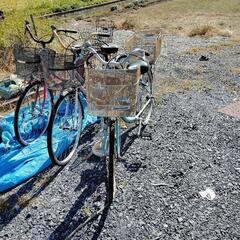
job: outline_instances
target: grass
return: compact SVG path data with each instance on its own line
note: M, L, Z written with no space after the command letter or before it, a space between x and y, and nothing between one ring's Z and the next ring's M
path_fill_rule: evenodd
M10 46L15 42L25 40L24 35L24 20L28 18L32 14L35 16L39 16L43 15L47 13L55 12L59 12L67 10L85 6L97 3L110 1L108 0L89 0L85 1L73 0L34 0L36 1L28 0L0 0L0 9L4 12L5 18L3 21L0 21L0 49ZM53 20L48 20L44 19L42 20L38 19L37 24L40 34L48 32L49 26L54 23L57 23Z

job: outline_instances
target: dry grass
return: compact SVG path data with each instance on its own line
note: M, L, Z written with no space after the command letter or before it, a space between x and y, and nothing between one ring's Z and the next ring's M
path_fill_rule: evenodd
M230 48L235 46L240 45L240 38L238 37L234 37L236 38L230 38L228 41L222 42L215 44L210 45L205 47L195 47L191 48L186 51L185 51L180 54L196 54L206 52L215 52L219 51L224 50L227 48Z
M138 28L139 24L137 20L137 19L130 17L128 17L120 21L115 23L116 30L117 29L121 29L130 30Z
M235 74L240 74L240 67L233 67L235 68L231 68L230 71Z
M159 100L160 102L163 95L171 93L175 93L180 90L185 91L183 92L194 91L200 91L211 90L212 88L211 83L206 80L202 79L158 79L158 80L154 87L154 93L157 103Z
M158 3L147 7L129 11L119 14L114 14L113 18L116 23L122 22L122 19L127 19L131 14L131 18L139 20L137 27L139 29L160 30L164 33L182 35L188 35L195 26L211 26L214 28L215 34L225 34L230 32L234 35L240 34L240 4L239 0L176 0L172 1L167 1L162 3Z
M1 214L7 211L8 208L6 200L4 198L0 197L0 214Z
M232 35L232 32L228 30L222 30L217 28L213 26L207 25L203 25L199 26L195 26L189 33L188 36L193 37L197 36L206 37L220 36L229 37Z

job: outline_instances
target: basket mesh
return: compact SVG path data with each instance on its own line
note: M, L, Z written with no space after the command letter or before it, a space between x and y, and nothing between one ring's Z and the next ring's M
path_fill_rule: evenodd
M114 23L114 22L110 20L102 19L98 18L96 21L96 33L104 33L109 34L109 37L99 36L97 37L100 42L111 43L113 42Z
M86 84L88 103L88 110L90 114L97 116L110 117L129 116L136 111L136 105L138 84L140 71L139 70L125 70L109 69L105 70L97 69L93 69L87 68L85 72L86 72Z
M32 48L18 45L14 45L13 49L13 53L16 67L16 74L20 77L26 79L24 80L29 80L33 74L36 74L40 69L40 58L39 53L40 49L38 48Z
M51 73L47 79L46 81L49 88L55 91L63 91L63 90L75 88L80 86L83 84L83 80L82 76L78 73L77 69L73 69L75 70L59 71L51 71Z
M75 61L73 53L68 51L64 54L57 53L49 49L44 49L40 52L40 56L45 79L50 89L57 90L61 91L62 90L75 87L82 85L83 81L84 65L84 61Z
M76 69L78 67L74 62L74 54L70 52L66 52L65 54L57 53L54 51L48 51L51 49L45 49L40 52L40 55L42 63L42 64L46 65L46 66L49 70L58 71L63 71Z
M124 47L127 51L131 51L136 48L140 48L145 50L150 53L150 56L148 57L149 61L153 64L157 61L160 55L161 49L161 44L162 42L161 35L159 34L148 32L138 32L140 33L136 33L128 38L125 42Z

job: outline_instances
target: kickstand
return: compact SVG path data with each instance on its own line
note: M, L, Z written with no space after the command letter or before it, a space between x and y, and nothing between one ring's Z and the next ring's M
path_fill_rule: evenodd
M142 126L142 119L140 119L139 124L138 132L138 136L142 135L141 134Z

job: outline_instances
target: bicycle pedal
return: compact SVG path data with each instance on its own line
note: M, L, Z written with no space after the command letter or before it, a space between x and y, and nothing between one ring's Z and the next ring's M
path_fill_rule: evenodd
M141 134L141 138L145 139L146 140L152 140L152 134L148 132L142 132Z

